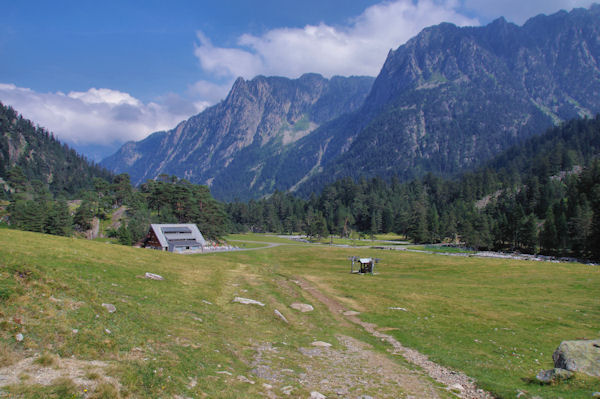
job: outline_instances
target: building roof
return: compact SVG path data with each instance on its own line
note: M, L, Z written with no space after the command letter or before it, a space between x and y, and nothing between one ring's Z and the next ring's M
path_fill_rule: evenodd
M179 246L183 242L194 242L198 245L206 246L206 243L202 235L195 224L151 224L151 228L154 232L162 247L167 248L171 247L170 243L178 243L175 245Z

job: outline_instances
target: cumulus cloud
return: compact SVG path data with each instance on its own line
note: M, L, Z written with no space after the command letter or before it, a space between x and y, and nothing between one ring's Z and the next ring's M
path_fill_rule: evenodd
M478 25L478 21L460 14L456 11L458 4L455 0L434 1L430 0L421 0L417 2L410 0L398 0L393 2L385 2L369 7L359 16L349 21L346 26L336 27L323 23L316 25L308 25L303 28L277 28L260 35L244 34L238 38L237 46L230 48L216 47L202 32L198 32L198 42L195 49L195 54L204 70L218 77L235 77L240 76L249 79L259 74L295 77L307 72L316 72L328 77L334 75L377 75L389 50L398 47L425 27L442 22L450 22L460 25Z
M13 84L0 84L0 100L5 104L12 106L25 117L53 132L61 140L79 146L95 144L108 146L122 143L129 140L138 140L155 131L173 128L177 123L199 111L194 105L175 94L167 95L160 104L153 102L145 104L129 94L120 91L102 88L92 88L84 92L54 93L39 93L27 88L18 87Z
M487 18L492 19L503 16L508 20L518 24L522 24L528 19L541 13L548 14L554 13L561 9L569 11L574 8L579 7L589 7L595 0L530 0L526 1L518 0L505 0L501 1L493 0L463 0L464 7L470 11Z

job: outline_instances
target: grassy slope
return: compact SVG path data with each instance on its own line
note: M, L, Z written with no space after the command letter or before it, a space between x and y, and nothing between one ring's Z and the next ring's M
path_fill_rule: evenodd
M598 381L579 377L574 382L545 388L525 381L541 369L551 368L551 353L563 339L598 338L600 273L596 267L574 264L561 264L450 257L390 251L300 246L283 246L265 250L194 256L182 256L94 242L0 229L0 355L2 366L43 351L66 357L109 360L113 366L110 371L123 385L122 392L147 397L178 394L223 397L259 397L265 394L261 384L250 385L234 377L242 374L252 379L251 364L257 343L272 342L281 351L281 367L299 368L298 348L316 339L332 342L336 333L361 334L356 329L340 326L324 307L302 293L289 279L301 275L350 307L363 312L362 318L386 328L401 342L429 354L436 361L457 368L478 379L484 387L504 397L514 397L519 389L546 397L590 397ZM349 275L348 255L375 256L383 259L377 276ZM288 305L296 300L315 304L315 313L303 314L290 311ZM265 309L230 303L238 295L268 303ZM166 281L139 279L146 271L161 274ZM277 307L291 322L285 326L272 313ZM118 311L109 315L100 303L114 303ZM21 331L26 339L18 344L13 336ZM197 378L198 386L189 387L190 378ZM407 308L408 312L388 309L395 306ZM231 371L231 378L216 371ZM258 241L255 236L237 238Z

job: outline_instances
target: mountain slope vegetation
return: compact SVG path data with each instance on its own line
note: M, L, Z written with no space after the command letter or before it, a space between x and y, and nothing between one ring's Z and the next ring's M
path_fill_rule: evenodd
M62 195L71 197L80 190L92 188L94 177L108 180L112 179L112 174L103 168L92 163L65 145L59 142L51 133L19 115L13 108L0 103L0 177L9 185L3 187L4 191L24 190L28 187L38 191L48 190L55 195Z

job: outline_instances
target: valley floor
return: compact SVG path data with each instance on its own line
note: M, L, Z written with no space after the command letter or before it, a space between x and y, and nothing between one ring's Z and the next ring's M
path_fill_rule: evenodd
M285 242L282 238L251 235L235 239L256 242L248 247L267 246L262 250L183 256L95 242L0 229L0 391L4 396L29 398L170 397L176 398L299 397L397 398L500 397L538 397L589 398L598 381L582 376L558 385L542 386L531 382L537 371L552 367L551 353L563 339L596 338L600 307L594 291L600 281L596 266L449 257L399 251L377 251L367 248L341 248ZM348 255L382 257L378 274L363 276L349 274ZM162 275L163 281L144 278L146 272ZM297 311L297 304L311 305L311 311ZM248 298L260 303L243 304L235 298Z

